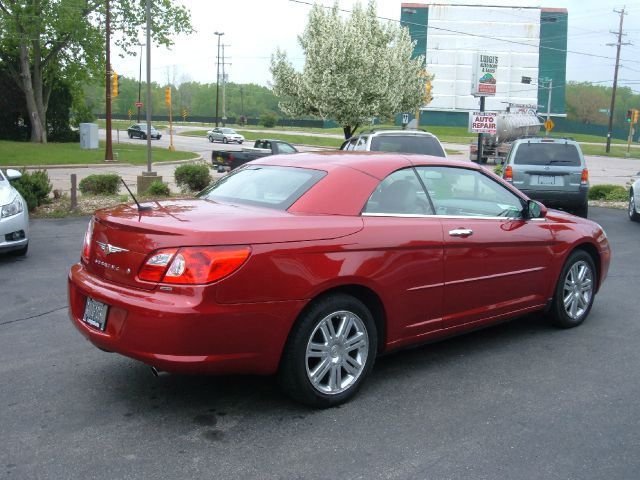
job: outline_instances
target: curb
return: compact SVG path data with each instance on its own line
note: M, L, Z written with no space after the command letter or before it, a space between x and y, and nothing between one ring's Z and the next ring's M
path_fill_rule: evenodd
M68 164L46 165L38 165L2 166L3 169L14 169L19 170L23 169L32 170L69 169L76 168L100 168L123 167L143 167L147 165L140 164L118 163L104 162L106 163L94 164ZM204 157L200 154L197 156L189 159L181 160L176 160L161 162L152 162L152 165L159 165L157 166L179 164L202 161Z

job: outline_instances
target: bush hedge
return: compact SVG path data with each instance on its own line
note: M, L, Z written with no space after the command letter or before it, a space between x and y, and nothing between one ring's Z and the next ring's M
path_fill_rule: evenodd
M627 189L619 185L607 184L595 185L589 188L588 199L593 200L624 201L628 200L629 193Z
M107 195L115 195L118 191L120 183L120 176L116 174L93 174L82 179L79 184L79 188L82 194Z
M177 185L183 188L186 188L192 191L201 191L212 181L209 168L207 165L201 165L185 164L176 168L174 174L175 180Z
M152 182L149 187L146 193L149 195L158 196L170 196L171 194L170 190L168 185L158 180Z
M47 201L48 196L52 189L48 174L46 170L37 170L32 172L28 172L22 169L22 177L11 182L14 187L18 190L27 203L28 207L30 211L41 205Z
M277 121L277 117L274 113L268 112L269 113L265 113L260 116L260 124L265 127L269 128L273 128L276 125Z

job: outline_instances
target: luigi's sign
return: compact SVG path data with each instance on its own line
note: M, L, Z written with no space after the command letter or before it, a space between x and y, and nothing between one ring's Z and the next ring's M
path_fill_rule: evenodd
M477 52L474 59L472 74L472 95L477 97L484 96L493 96L496 94L497 74L499 58L498 55L481 52Z

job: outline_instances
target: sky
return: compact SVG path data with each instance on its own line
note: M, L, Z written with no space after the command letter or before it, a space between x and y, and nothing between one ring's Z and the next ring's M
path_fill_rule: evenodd
M151 79L164 85L168 80L175 84L190 80L206 83L214 83L216 75L217 37L214 32L224 32L220 42L225 44L226 70L229 82L267 85L271 79L269 68L271 55L279 48L286 51L295 68L302 70L304 59L296 37L303 32L311 5L292 0L174 0L191 11L194 34L174 36L174 45L171 49L152 47ZM617 37L609 31L618 31L620 17L614 10L619 10L625 5L608 0L466 0L462 2L439 2L445 4L530 6L568 9L569 22L567 70L567 80L596 82L605 85L612 85L614 71L616 48L605 44L617 42ZM627 34L622 41L634 44L622 47L619 85L628 86L640 93L640 0L630 0L624 20L623 31ZM140 56L122 58L116 57L112 63L119 74L134 78L138 77ZM402 0L377 0L378 16L399 21ZM352 8L355 0L339 0L340 7L347 10ZM582 52L604 56L609 58L596 58L571 52ZM321 5L333 6L333 0L320 0ZM142 75L145 79L145 61L143 57Z

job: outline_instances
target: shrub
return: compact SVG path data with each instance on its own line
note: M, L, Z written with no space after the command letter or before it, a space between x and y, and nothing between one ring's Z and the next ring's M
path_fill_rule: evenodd
M52 186L49 180L48 173L44 170L37 170L33 172L26 172L26 170L22 170L22 177L16 180L12 181L12 185L18 190L27 203L29 211L46 202L48 196L52 189Z
M177 185L183 188L185 187L192 191L201 191L211 182L211 178L209 168L207 165L201 165L185 164L176 168L174 174L175 180Z
M107 195L114 195L118 192L120 181L120 176L116 174L93 174L82 179L79 184L79 188L82 194Z
M171 194L170 190L168 185L158 180L152 182L149 187L146 193L149 195L158 196L170 196Z
M617 200L624 201L628 199L628 192L626 188L619 185L607 184L602 185L596 185L592 186L589 190L588 197L591 200L606 200L613 201Z
M501 164L499 164L494 166L493 171L496 175L501 176L503 171L503 165Z
M274 113L268 112L263 114L260 117L260 124L268 128L272 128L276 125L277 121L277 117Z

